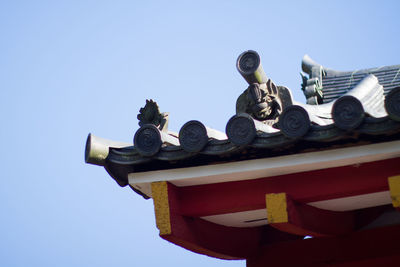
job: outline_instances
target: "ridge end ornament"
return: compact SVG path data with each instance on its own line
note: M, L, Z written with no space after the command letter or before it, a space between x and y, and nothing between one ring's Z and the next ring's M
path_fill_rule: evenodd
M179 142L177 136L168 131L168 117L169 113L161 113L158 106L156 102L151 99L146 101L146 105L139 110L139 114L137 116L139 123L140 128L136 132L133 140L134 146L141 155L145 157L151 157L157 154L163 145L164 144L179 145Z
M147 124L151 124L155 126L161 131L165 132L168 131L169 112L165 112L161 113L158 105L155 101L151 99L149 100L147 99L144 107L140 108L139 113L136 118L139 120L139 126L143 126Z
M249 85L247 89L239 96L236 102L236 114L240 114L245 113L250 115L256 120L260 121L268 125L273 126L277 124L279 117L285 107L292 105L292 99L290 90L283 86L278 86L270 79L266 75L262 67L260 56L256 51L248 50L239 55L236 65L239 72Z

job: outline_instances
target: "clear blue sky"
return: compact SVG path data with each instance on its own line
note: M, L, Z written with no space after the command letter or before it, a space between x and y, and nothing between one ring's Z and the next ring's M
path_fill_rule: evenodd
M245 261L223 261L192 253L160 239L155 225L152 201L143 199L128 188L119 188L102 167L84 164L84 147L87 134L91 132L98 136L119 141L132 142L133 135L138 128L136 115L147 99L151 98L157 101L162 111L170 112L170 130L177 131L188 120L197 119L209 126L223 131L227 120L235 113L235 100L247 85L235 69L236 58L244 50L253 49L260 53L266 73L278 84L289 86L297 101L305 101L300 89L301 58L306 53L325 66L340 70L350 70L387 65L400 64L400 1L367 1L219 1L52 1L0 1L0 91L1 131L0 228L0 266L245 266Z

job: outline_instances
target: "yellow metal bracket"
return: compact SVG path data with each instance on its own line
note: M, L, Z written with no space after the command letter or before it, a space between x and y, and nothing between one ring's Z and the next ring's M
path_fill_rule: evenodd
M286 197L286 193L278 193L276 194L272 193L270 194L266 194L266 198L267 218L269 223L284 223L288 222L287 202Z
M156 226L160 231L160 235L166 235L171 234L171 230L170 211L168 195L168 186L167 182L164 181L160 182L155 182L151 183L151 187L154 206L156 222Z
M388 179L390 194L392 201L393 207L398 208L400 208L400 175L396 176L393 176L388 178Z

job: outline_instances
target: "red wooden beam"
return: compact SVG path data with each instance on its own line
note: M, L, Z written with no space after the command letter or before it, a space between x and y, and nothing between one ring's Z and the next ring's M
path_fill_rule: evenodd
M356 232L349 235L325 238L316 238L278 243L263 246L256 256L247 259L247 267L282 266L400 266L400 225L395 225Z
M270 225L275 228L282 231L303 236L307 236L307 235L315 237L341 235L351 233L356 229L356 213L351 211L343 212L330 211L317 208L294 201L290 197L284 193L278 194L267 194L266 196L267 218Z
M179 215L179 201L178 188L171 184L166 182L158 182L152 184L152 191L155 209L157 226L160 231L160 236L164 239L194 252L222 259L245 259L256 253L261 245L271 243L299 239L300 237L281 232L269 226L243 228L222 226L197 218Z
M180 204L185 200L181 198L179 188L167 182L156 182L152 184L152 191L154 203L156 219L156 224L160 231L160 236L164 239L194 252L222 259L242 259L252 257L262 245L286 242L303 238L300 235L312 234L316 236L321 235L343 234L353 230L358 227L357 220L362 217L356 212L336 212L322 211L318 209L289 201L288 208L289 220L286 225L281 224L273 219L269 218L271 225L245 228L223 226L206 221L200 218L182 215L180 212ZM371 214L376 215L380 214L369 210L361 215L368 215L361 220L365 222L372 219ZM288 230L289 223L292 228Z
M200 185L179 188L179 196L182 200L179 204L179 211L182 215L198 217L251 210L265 208L265 194L285 192L294 200L301 203L306 203L378 192L389 190L387 177L400 174L400 158L396 158L386 160L379 161L352 166L348 166L305 172L250 180Z

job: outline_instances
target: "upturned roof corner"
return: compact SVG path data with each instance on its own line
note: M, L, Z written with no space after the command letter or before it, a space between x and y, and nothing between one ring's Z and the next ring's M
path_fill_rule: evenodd
M169 113L161 112L155 100L146 100L146 105L139 110L138 118L140 127L135 134L131 144L111 141L89 134L85 151L85 159L87 163L104 166L113 178L121 185L128 185L127 172L150 171L194 166L247 159L261 158L292 154L310 150L328 149L332 147L353 145L360 142L369 143L398 140L400 135L400 65L345 72L335 71L324 67L305 55L302 61L302 70L309 76L303 75L302 87L307 99L307 105L293 99L290 89L284 86L276 85L264 72L259 54L251 49L239 55L236 64L237 69L249 85L238 98L236 104L236 112L227 123L224 132L211 129L202 122L193 120L184 124L178 133L168 130Z

